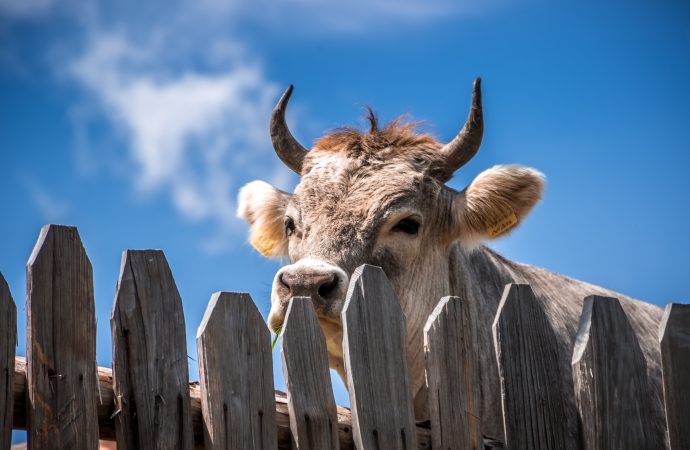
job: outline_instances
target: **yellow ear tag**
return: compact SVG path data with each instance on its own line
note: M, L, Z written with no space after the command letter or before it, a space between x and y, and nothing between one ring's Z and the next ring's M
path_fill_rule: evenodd
M267 233L263 233L259 232L254 234L250 240L250 244L265 257L271 257L276 247L279 243L279 241L271 236Z
M501 219L493 224L486 223L487 231L488 235L492 238L497 237L503 234L515 226L518 222L515 212L511 210L510 214Z

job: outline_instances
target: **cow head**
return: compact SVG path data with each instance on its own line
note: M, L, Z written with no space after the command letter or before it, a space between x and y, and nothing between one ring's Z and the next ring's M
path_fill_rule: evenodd
M507 232L523 219L540 198L543 187L543 176L535 170L513 166L497 166L482 173L461 193L443 185L454 173L474 156L480 146L483 130L480 82L478 78L474 84L471 110L463 129L450 143L443 145L430 136L416 133L414 126L397 121L380 128L375 116L369 112L370 129L366 132L348 128L336 130L317 141L310 152L297 142L288 129L284 117L292 87L285 92L274 111L271 122L271 137L278 156L302 178L293 194L283 192L261 181L251 182L240 191L238 214L250 223L252 245L265 256L286 257L290 263L278 271L273 282L269 326L275 330L282 324L289 300L292 296L311 296L327 339L331 366L343 374L340 319L350 275L357 266L366 263L382 267L393 285L408 319L408 339L418 339L421 346L421 331L430 309L449 289L448 250L455 243L469 247Z

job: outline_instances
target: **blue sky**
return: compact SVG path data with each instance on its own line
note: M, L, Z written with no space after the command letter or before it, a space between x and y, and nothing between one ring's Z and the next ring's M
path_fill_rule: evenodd
M211 294L217 290L249 291L265 317L269 308L270 281L280 263L266 260L246 245L246 225L234 217L236 192L245 182L260 178L288 190L298 181L273 154L267 131L268 117L279 92L292 82L296 86L288 119L297 137L307 144L328 129L345 124L360 124L364 105L372 105L385 121L404 113L425 121L424 129L448 141L466 118L472 78L483 76L486 129L482 151L449 184L459 190L481 171L495 164L517 163L532 166L547 174L548 186L544 200L515 234L491 244L506 256L595 283L660 305L690 299L685 260L690 250L690 175L690 3L678 1L530 1L402 0L331 2L316 0L201 0L196 2L48 0L0 0L0 267L19 307L20 354L25 350L24 267L43 223L76 224L94 268L99 365L110 366L109 314L123 249L161 248L165 251L184 301L190 355L196 358L195 333ZM338 388L338 403L346 403L346 394ZM283 387L278 361L276 387ZM190 363L191 378L198 377L194 361Z

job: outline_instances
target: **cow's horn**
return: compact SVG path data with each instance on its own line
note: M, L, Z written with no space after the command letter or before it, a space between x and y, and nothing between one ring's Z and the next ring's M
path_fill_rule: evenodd
M277 154L284 163L297 174L301 174L303 160L306 155L308 150L299 143L292 135L285 121L285 111L294 87L290 85L283 94L277 104L271 116L270 129L270 133L273 146Z
M481 144L483 133L483 120L481 90L481 78L474 79L471 107L466 123L456 137L442 148L441 152L446 155L443 171L444 182L451 178L454 172L471 160L477 152Z

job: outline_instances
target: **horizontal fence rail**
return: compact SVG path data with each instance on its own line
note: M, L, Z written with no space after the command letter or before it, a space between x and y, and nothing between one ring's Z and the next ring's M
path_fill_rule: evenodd
M645 360L619 300L592 296L585 300L570 367L557 352L555 333L544 309L529 285L507 284L491 329L499 376L505 437L483 437L480 405L486 388L479 367L478 331L492 325L478 322L477 305L462 297L443 297L425 324L424 340L430 421L415 423L407 357L407 320L382 269L364 264L353 272L342 316L343 351L352 411L334 404L325 339L310 298L291 298L282 331L281 356L288 393L274 391L270 333L249 294L222 292L212 295L196 337L200 382L189 382L183 304L162 250L127 250L123 254L111 318L113 369L95 366L95 310L91 264L75 227L50 225L43 228L27 266L27 358L16 356L16 308L5 279L0 275L0 450L11 448L11 429L27 429L31 449L97 449L99 440L117 441L118 448L175 449L227 448L248 449L473 449L508 447L512 449L559 448L657 448L686 449L690 443L690 305L672 304L667 308L659 333L667 429L661 430L652 416ZM579 422L579 436L569 436L573 421Z

